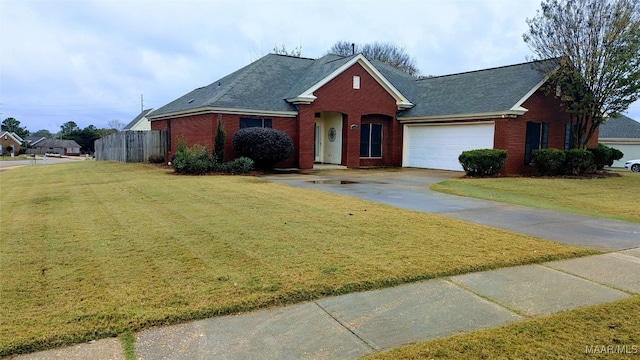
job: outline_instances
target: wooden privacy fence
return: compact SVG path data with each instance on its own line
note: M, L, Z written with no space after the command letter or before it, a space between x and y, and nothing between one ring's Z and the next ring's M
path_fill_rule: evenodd
M125 131L111 134L95 141L95 159L101 161L113 161L129 163L138 162L148 162L149 156L154 155L166 156L166 131Z

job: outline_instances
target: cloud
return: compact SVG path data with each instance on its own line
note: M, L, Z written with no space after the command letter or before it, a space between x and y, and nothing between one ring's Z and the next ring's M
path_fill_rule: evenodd
M101 128L115 118L127 123L140 112L140 95L144 94L145 107L159 107L195 88L209 84L283 45L290 50L301 46L303 56L318 57L324 55L335 42L343 40L364 43L376 41L395 43L414 57L422 74L440 75L523 62L530 53L520 36L527 29L525 18L534 16L539 5L537 0L518 1L502 0L402 1L354 0L350 1L324 0L181 1L35 0L3 0L0 4L0 88L2 117L16 117L32 132L43 127L56 132L65 121L75 121L81 128L93 124Z

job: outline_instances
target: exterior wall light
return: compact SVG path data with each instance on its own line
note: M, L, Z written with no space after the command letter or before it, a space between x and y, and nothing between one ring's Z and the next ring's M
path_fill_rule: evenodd
M350 129L354 130L358 128L358 125L356 124L351 124L350 127Z

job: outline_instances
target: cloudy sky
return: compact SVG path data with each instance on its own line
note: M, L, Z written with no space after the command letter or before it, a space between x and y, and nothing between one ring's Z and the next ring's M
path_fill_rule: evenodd
M125 0L1 0L0 8L0 118L15 117L32 132L43 129L56 133L64 122L74 121L82 128L91 125L101 128L114 119L128 124L143 108L158 108L195 88L209 84L272 51L275 45L289 49L301 48L303 57L317 58L324 55L335 42L343 40L357 43L392 42L414 57L421 75L441 75L525 62L533 55L521 39L527 28L525 19L535 17L540 0L350 0L273 0L267 1ZM640 121L640 103L635 102L626 114Z

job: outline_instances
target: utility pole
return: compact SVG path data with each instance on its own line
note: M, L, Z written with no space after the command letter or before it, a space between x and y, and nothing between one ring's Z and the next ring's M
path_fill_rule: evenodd
M144 111L144 105L143 105L144 103L143 98L143 94L141 94L141 112Z

